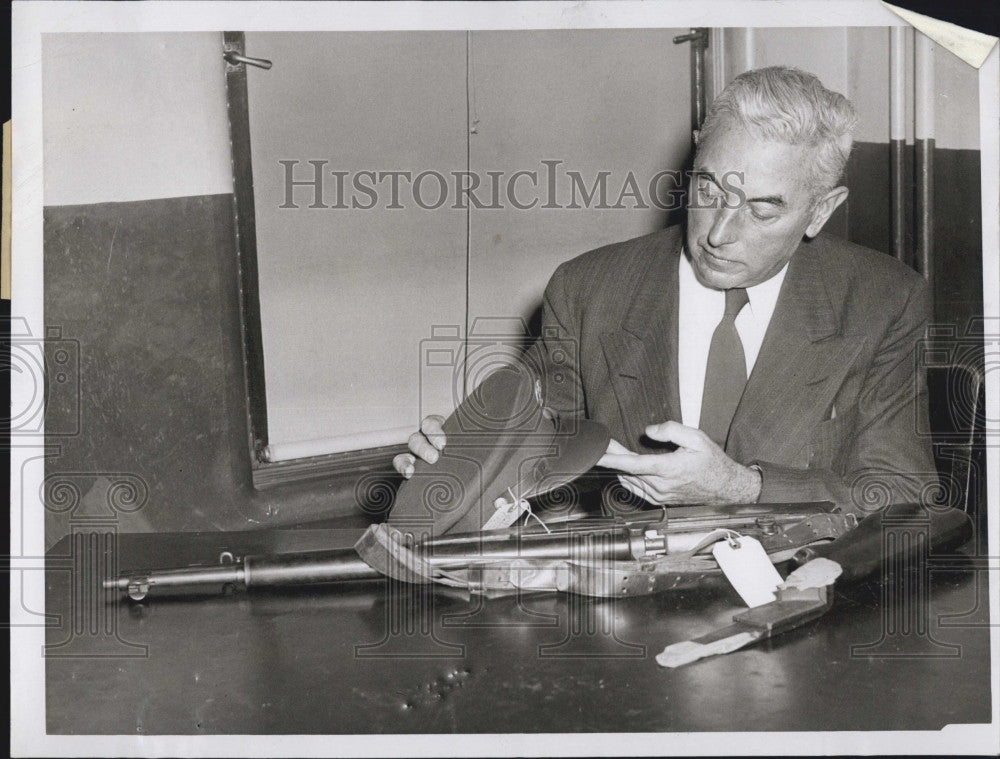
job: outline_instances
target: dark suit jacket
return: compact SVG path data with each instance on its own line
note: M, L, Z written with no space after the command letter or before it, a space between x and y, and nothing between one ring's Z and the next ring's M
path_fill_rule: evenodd
M833 501L854 512L865 512L889 503L927 500L936 477L929 439L917 433L917 404L927 404L924 375L914 361L931 310L928 289L922 277L891 257L825 234L801 244L792 258L766 336L733 421L726 451L736 462L760 464L763 480L760 502ZM581 415L604 423L615 438L634 451L662 450L643 436L646 425L681 419L677 367L678 258L684 237L680 226L595 250L560 265L548 284L543 305L542 337L527 354L544 376L546 403L564 414Z

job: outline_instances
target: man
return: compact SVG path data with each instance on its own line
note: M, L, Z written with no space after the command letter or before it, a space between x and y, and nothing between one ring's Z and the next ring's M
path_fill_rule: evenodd
M525 357L546 379L546 404L565 414L581 414L606 424L614 438L600 464L618 471L626 488L654 504L832 501L856 513L894 502L925 500L936 478L929 442L915 431L916 409L926 402L926 390L913 356L930 314L929 292L921 277L891 257L819 232L849 192L838 184L849 153L857 115L845 97L825 89L816 77L794 69L775 67L742 73L715 100L699 133L685 230L676 227L587 253L560 266L547 285L543 309L543 336ZM410 440L411 455L403 454L393 463L407 477L415 456L433 461L444 442L438 417L429 417ZM570 344L579 351L574 361L559 363L555 354Z

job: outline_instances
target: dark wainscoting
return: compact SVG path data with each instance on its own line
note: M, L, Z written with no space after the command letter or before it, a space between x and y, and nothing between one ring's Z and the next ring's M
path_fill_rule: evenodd
M45 208L45 325L57 329L64 344L79 352L78 392L50 392L45 429L70 433L51 436L52 455L46 459L47 546L71 530L74 522L103 517L114 520L121 531L179 531L213 529L241 529L334 516L352 508L354 481L330 480L257 492L252 487L240 335L232 198L231 194L118 203ZM50 357L60 344L54 340L45 348Z
M936 148L934 152L934 268L935 323L955 328L957 336L965 335L973 319L982 315L983 302L980 167L980 151ZM855 144L847 170L847 183L851 190L846 209L846 236L854 242L892 254L890 147L887 143L861 143ZM905 213L906 219L905 249L908 262L912 260L914 252L914 145L904 148Z

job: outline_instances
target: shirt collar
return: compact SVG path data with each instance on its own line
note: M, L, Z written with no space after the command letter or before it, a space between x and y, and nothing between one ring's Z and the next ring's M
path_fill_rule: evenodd
M774 310L788 266L787 262L783 268L769 279L756 285L746 288L748 296L750 308L755 317L769 319ZM721 295L722 291L707 287L698 280L688 259L686 251L682 250L679 266L680 280L687 287L693 287L709 293L717 293Z

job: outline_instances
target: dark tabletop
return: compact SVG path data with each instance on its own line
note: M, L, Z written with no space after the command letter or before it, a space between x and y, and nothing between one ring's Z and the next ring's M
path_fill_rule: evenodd
M282 592L257 590L232 595L106 603L98 581L109 570L214 562L222 549L241 554L350 546L361 531L356 523L349 528L284 529L253 532L117 535L87 528L61 541L48 555L47 728L56 734L381 733L434 733L807 730L937 730L949 723L989 723L990 668L986 579L972 548L957 556L933 557L923 571L899 579L905 598L889 592L895 586L876 580L839 588L833 608L823 617L757 646L671 670L659 667L654 658L664 647L726 625L741 607L739 598L725 584L616 601L555 594L471 600L448 589L390 586L384 581Z

